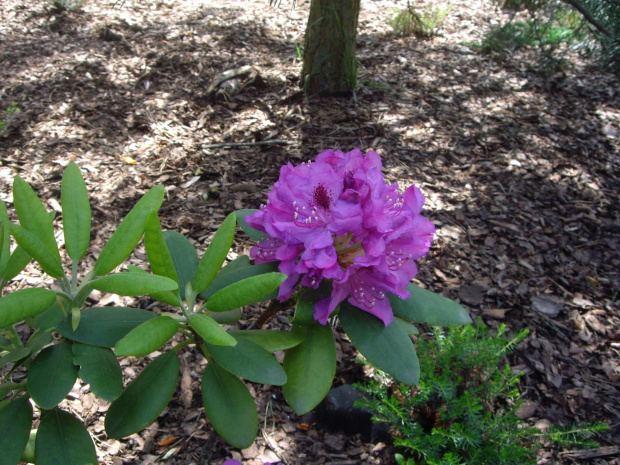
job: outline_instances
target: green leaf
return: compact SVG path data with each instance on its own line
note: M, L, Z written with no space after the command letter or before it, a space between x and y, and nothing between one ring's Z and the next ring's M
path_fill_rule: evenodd
M268 235L251 227L247 225L246 221L246 217L258 210L255 209L242 209L236 211L236 216L238 224L247 235L254 240L259 241L269 237Z
M14 250L9 259L3 274L1 278L5 282L12 280L16 276L23 270L30 261L32 257L26 252L24 248L18 245Z
M54 304L56 300L56 294L51 290L36 288L18 290L0 298L0 328L4 328L28 318L43 312Z
M333 335L330 325L295 325L292 329L293 334L299 335L305 340L301 343L285 352L284 366L287 376L287 383L281 388L287 402L298 415L307 413L319 404L328 393L335 375L337 354Z
M410 297L405 300L393 295L388 295L394 314L399 316L407 320L417 323L423 323L435 326L455 326L473 323L467 312L462 306L451 300L413 284L410 284L406 289L411 293Z
M128 385L119 398L110 405L105 420L105 429L110 438L121 438L140 431L147 427L154 422L170 401L176 388L179 374L179 362L175 352L169 351L159 356L152 362Z
M167 316L160 316L143 323L133 329L116 344L115 349L116 356L130 356L141 357L149 354L158 349L171 339L178 329L178 322L172 318Z
M33 400L43 409L51 409L61 402L71 390L77 378L78 369L73 363L73 356L70 344L56 344L43 349L31 363L28 379L28 389Z
M170 278L146 273L130 272L122 272L108 275L91 281L90 284L94 289L104 292L112 293L125 296L135 296L146 295L163 291L170 291L178 289L178 284Z
M72 330L74 331L78 328L81 317L81 315L80 308L76 307L74 307L73 309L72 307L70 314L71 314L72 324Z
M224 288L217 292L207 300L206 306L209 310L218 312L225 311L261 301L269 295L273 290L277 289L287 276L281 273L266 273L239 281Z
M26 358L30 355L31 349L26 347L22 347L7 353L0 358L0 369L6 365L10 363L16 362Z
M151 269L154 274L167 277L178 283L178 279L176 271L162 232L160 222L156 212L152 211L147 218L145 234L145 247Z
M48 308L39 314L25 320L28 325L41 331L45 331L56 328L56 327L66 316L62 309L58 303L58 299Z
M163 201L164 193L164 186L156 186L151 189L141 198L127 215L104 247L95 264L94 271L94 276L99 276L106 275L123 262L133 251L143 235L147 218L152 210L158 211Z
M179 291L182 300L186 299L185 293L186 285L194 279L195 273L198 266L198 256L194 247L186 237L175 231L165 231L163 235L173 262L178 279Z
M14 206L21 226L35 236L51 254L57 255L60 261L57 243L54 236L54 232L52 216L49 215L45 207L29 184L20 177L16 176L13 181Z
M97 457L95 448L89 433L82 422L69 413L56 408L44 414L42 418L36 435L35 448L35 464L40 465L98 465Z
M207 342L215 345L232 346L237 345L237 340L226 331L214 320L208 316L203 314L191 314L188 321L191 327L197 332L199 336Z
M182 304L179 294L179 290L178 289L174 291L164 291L148 294L152 297L160 301L168 304L175 307L180 307ZM127 265L128 271L134 273L148 274L148 272L139 267L132 265Z
M301 292L297 301L294 315L293 324L306 325L312 325L316 323L314 316L314 310L316 303L330 296L332 292L332 284L327 280L323 279L318 288L316 289L309 288L305 289Z
M32 423L33 409L27 396L23 396L18 399L11 402L6 406L0 410L0 447L1 455L0 462L5 465L17 465L29 439Z
M224 312L215 312L208 315L213 319L220 324L233 324L240 320L242 316L242 310L239 308L231 310Z
M258 345L246 339L238 338L236 346L219 346L207 343L208 350L218 364L231 373L251 381L258 383L276 385L283 385L286 381L286 375L282 367L273 356L273 355Z
M211 284L205 291L200 294L203 299L207 299L220 290L228 286L244 279L268 273L277 272L279 262L271 262L258 265L252 265L247 257L243 256L248 261L237 259L220 270Z
M247 267L252 266L251 260L250 260L249 256L245 255L241 255L235 259L225 265L218 273L218 279L222 275L231 272L235 271L235 272Z
M8 393L16 389L23 390L23 386L17 383L6 382L2 382L0 385L0 399L4 398ZM1 412L5 405L9 399L4 400L0 401L0 410Z
M4 275L8 261L11 255L10 248L11 243L9 227L9 222L5 203L0 200L0 278Z
M397 316L395 316L394 321L401 325L401 326L408 335L417 335L420 333L419 332L418 328L411 323Z
M71 162L66 168L63 174L61 189L61 199L63 218L63 228L66 250L71 259L75 262L79 261L87 252L90 241L91 219L91 210L86 185L78 167L75 163Z
M288 349L298 345L303 342L304 338L301 334L288 331L270 330L234 330L229 333L236 338L243 338L252 342L260 346L269 352L274 352Z
M194 290L198 295L205 290L211 283L222 266L231 247L233 242L236 224L235 218L235 214L231 213L225 219L216 233L204 254L200 262L193 281Z
M46 247L39 237L21 226L13 224L9 224L9 228L15 239L26 252L37 261L43 270L50 276L59 279L64 275L59 253L57 249L53 249L53 251Z
M70 316L64 319L57 327L57 331L68 339L81 343L105 347L113 347L121 339L133 329L144 322L157 317L154 313L141 309L134 308L112 307L96 307L82 311L80 326L74 332L71 326L71 320Z
M384 326L383 322L373 315L349 304L348 302L342 302L339 316L342 326L354 345L368 361L381 370L387 372L400 382L411 385L416 385L419 380L419 364L414 345L404 329L400 324L392 322L388 327Z
M44 347L53 342L53 336L49 333L51 332L43 331L41 332L36 332L31 336L26 345L30 350L31 353L34 354L36 353Z
M232 446L239 448L246 448L253 444L257 434L258 421L256 407L252 396L242 381L221 367L217 363L211 362L206 367L202 380L201 390L205 411L217 433Z
M31 463L35 463L35 450L36 434L36 430L31 430L29 436L28 441L20 459L22 462Z
M123 388L122 371L118 361L111 349L79 343L74 343L72 348L74 364L80 366L78 376L86 383L90 384L91 391L98 397L107 401L112 401L119 397Z

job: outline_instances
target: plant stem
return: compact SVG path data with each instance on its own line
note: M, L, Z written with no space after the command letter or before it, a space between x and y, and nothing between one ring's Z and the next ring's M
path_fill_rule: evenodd
M254 329L259 329L281 310L286 310L292 302L292 298L283 303L276 299L273 299L270 303L267 309L263 311L256 321L254 325Z
M175 346L171 349L173 352L177 352L184 347L188 345L196 342L196 341L192 339L188 339L186 340L181 342Z
M11 338L15 341L13 343L16 348L23 348L24 346L15 329L14 325L9 325L8 329L11 333L13 337Z

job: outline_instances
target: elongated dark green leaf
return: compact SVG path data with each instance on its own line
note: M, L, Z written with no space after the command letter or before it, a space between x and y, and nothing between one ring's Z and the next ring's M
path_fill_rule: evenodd
M332 384L336 369L336 349L333 334L329 325L325 326L316 324L312 325L297 325L293 326L292 332L304 339L302 343L286 351L284 362L284 368L287 374L287 382L282 388L285 398L292 409L300 415L308 412L318 405L327 394Z
M405 300L393 295L388 295L394 314L413 322L441 326L454 326L473 323L471 318L463 307L451 300L413 284L410 284L406 289L411 293L410 297Z
M82 422L69 413L56 408L43 415L37 432L35 444L35 461L37 465L98 465L95 448L89 433Z
M401 326L408 335L415 335L419 334L419 330L412 323L397 316L395 316L394 321L401 325Z
M26 345L30 350L31 353L34 354L53 341L53 337L50 332L44 331L40 332L35 332L28 341Z
M179 362L175 352L170 351L161 355L154 360L128 385L119 398L110 405L105 420L105 428L109 437L116 438L121 438L140 431L149 426L165 408L171 399L177 384L179 372Z
M225 311L240 307L263 300L285 280L287 276L281 273L266 273L239 281L224 288L217 292L207 300L206 306L209 310L218 312Z
M157 211L163 202L164 190L163 186L156 186L151 189L141 198L127 215L104 247L95 264L94 271L94 276L101 276L107 274L123 262L135 248L143 235L148 215L153 210Z
M19 274L26 266L31 260L31 256L26 252L24 248L18 245L10 256L2 277L1 277L4 282L9 281Z
M242 310L239 308L224 312L215 312L208 315L217 322L221 324L233 324L240 320L242 316Z
M63 230L65 241L65 247L69 255L73 261L77 261L83 257L87 250L90 242L91 212L86 185L78 167L75 163L71 162L64 171L61 186L61 200L63 219Z
M77 378L78 369L73 363L73 356L70 344L57 344L48 347L41 351L31 363L28 379L28 389L33 400L43 409L50 409L56 406L71 390Z
M236 338L244 338L260 346L269 352L274 352L288 349L300 344L304 339L303 335L295 332L274 330L234 330L229 333Z
M143 323L133 329L116 344L115 349L116 356L134 356L139 357L147 355L158 349L166 343L176 332L178 328L178 322L172 318L167 316L160 316Z
M230 272L235 272L241 269L252 265L250 258L246 255L241 255L235 259L225 265L218 273L218 278L223 275Z
M169 291L176 290L178 286L177 282L163 276L153 275L147 273L129 272L122 272L108 275L91 281L90 285L95 289L105 292L126 296L133 296L146 295L163 291Z
M134 328L144 322L157 317L154 313L142 309L134 308L112 307L96 307L81 311L81 319L79 327L74 331L72 328L70 315L57 326L57 331L67 338L78 342L105 347L113 347L117 342Z
M247 263L243 260L238 259L225 266L217 275L209 287L199 295L204 299L208 299L219 290L244 279L259 275L278 271L278 262L273 262L256 265L249 264L249 258Z
M155 299L173 306L179 307L182 303L179 295L179 291L178 289L174 291L164 291L148 294ZM137 273L148 274L148 272L134 265L128 265L127 268L129 272L133 272Z
M109 401L113 401L121 394L123 386L122 375L122 371L117 359L111 349L78 343L74 343L72 348L73 354L73 364L80 366L78 376L86 383L90 384L91 391L99 398Z
M228 372L217 364L212 362L207 365L202 380L201 390L205 411L217 433L231 445L238 448L248 448L254 441L257 434L258 419L256 407L252 396L242 381Z
M23 390L23 386L17 383L5 382L0 384L0 399L4 398L8 393L15 389ZM4 400L0 401L0 412L2 408L8 404L9 398Z
M199 294L205 290L211 283L222 266L231 247L233 242L236 224L236 218L235 213L230 213L221 225L212 240L204 254L200 262L193 281L194 292Z
M6 207L3 201L0 200L0 277L4 276L6 268L10 255L10 248L11 242L10 238L9 223Z
M16 241L22 246L25 251L38 262L42 269L50 276L58 279L62 277L64 273L58 249L49 250L45 245L35 234L18 225L10 224L9 228Z
M167 277L178 283L178 279L175 267L162 232L160 222L156 212L152 211L149 215L146 223L145 238L145 248L151 269L154 274Z
M31 348L23 347L7 353L0 358L0 369L6 365L10 363L16 362L28 357L31 352Z
M88 249L90 241L91 219L91 210L86 185L78 167L75 163L71 162L66 168L64 172L61 187L61 199L63 218L63 229L65 241L65 247L70 258L74 261L80 260L85 254Z
M51 290L35 288L19 290L0 298L0 327L1 329L43 312L54 304L56 300L56 294Z
M41 313L38 314L33 317L26 319L28 325L41 331L46 331L50 329L55 329L56 327L66 316L62 309L56 300L51 306Z
M11 402L6 406L0 410L0 449L1 453L0 462L5 465L17 465L29 439L32 422L33 409L27 396L23 396L18 399Z
M419 380L419 364L414 345L405 330L397 322L393 322L387 327L376 317L356 307L351 306L348 302L342 302L339 316L342 326L354 345L370 363L393 376L397 380L406 384L413 385L417 384Z
M52 218L48 213L45 207L29 184L20 177L16 176L13 181L13 190L15 210L19 219L20 225L34 235L45 247L51 254L58 254L58 247L55 239Z
M314 309L317 302L326 298L332 293L332 284L324 278L317 289L308 288L301 292L297 301L294 315L293 324L302 324L307 325L316 323L314 316Z
M238 338L236 346L219 346L206 343L209 351L218 364L231 373L251 381L264 384L281 385L286 382L286 375L282 367L273 356L273 355L258 345L246 339Z
M251 238L257 241L259 241L268 237L268 235L251 227L247 225L246 221L246 217L258 210L255 209L242 209L236 211L237 222L244 232Z
M216 345L233 346L237 344L237 340L226 331L214 320L208 316L203 314L191 314L188 321L190 325L202 339L209 343Z
M163 234L171 256L178 279L179 287L179 292L182 299L186 299L185 292L187 283L193 280L199 263L196 251L190 241L183 235L175 231L165 231Z

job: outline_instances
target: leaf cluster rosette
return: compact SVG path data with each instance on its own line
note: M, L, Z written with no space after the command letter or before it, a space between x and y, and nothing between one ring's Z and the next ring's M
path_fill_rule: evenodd
M394 320L388 293L406 299L411 294L405 289L417 273L415 260L428 253L435 231L434 225L421 214L425 196L413 185L400 194L398 184L387 185L381 172L382 164L379 155L371 150L364 154L358 149L350 152L327 150L317 156L316 161L294 166L289 163L282 167L279 179L269 194L266 205L246 219L248 225L268 235L249 252L257 263L279 261L278 269L288 277L279 290L278 298L282 301L289 300L299 282L304 287L317 289L324 278L332 282L332 293L315 303L314 318L323 324L345 298L350 304L379 318L387 327Z

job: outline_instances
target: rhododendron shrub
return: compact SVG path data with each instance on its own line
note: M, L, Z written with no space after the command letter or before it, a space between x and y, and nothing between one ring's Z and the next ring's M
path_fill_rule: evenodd
M177 392L180 367L179 352L194 350L206 360L201 375L201 393L206 416L217 433L234 447L248 448L257 436L258 416L254 399L245 381L281 386L285 399L296 413L303 414L318 406L329 390L335 377L337 354L333 331L343 329L353 344L367 360L402 383L417 384L420 367L410 335L416 328L411 324L454 325L471 322L465 310L456 303L410 283L417 271L415 260L429 251L435 229L430 221L420 214L425 199L414 185L401 192L396 184L387 185L382 175L380 157L375 153L328 151L319 154L315 161L297 166L285 165L263 209L232 212L220 224L200 258L194 244L180 233L163 230L157 213L164 199L164 186L155 186L142 196L98 253L91 254L91 209L85 182L76 163L68 164L60 184L61 228L27 181L15 176L11 209L0 200L0 291L32 261L55 282L51 287L21 288L0 296L0 445L5 463L16 464L22 459L40 464L53 463L76 465L98 462L90 431L67 408L66 400L79 378L91 393L109 402L104 423L108 438L123 438L145 429L155 421ZM93 291L128 296L149 296L163 304L146 308L92 306ZM249 256L227 260L238 223L256 243ZM133 379L125 379L118 357L148 358L143 369ZM295 309L290 328L274 330L261 328L277 312ZM254 323L237 328L245 306L271 301ZM135 254L131 264L123 264L142 240L146 254ZM284 352L283 364L273 353ZM60 230L64 240L59 246Z
M417 273L416 260L429 252L435 230L434 225L421 213L425 198L415 185L401 191L398 184L387 184L383 176L381 158L376 152L356 149L346 153L336 150L323 151L313 161L294 166L289 163L281 168L280 176L259 210L237 212L245 232L258 241L249 254L258 266L277 263L277 269L288 277L279 287L277 297L281 306L273 305L276 310L296 306L291 332L304 338L302 343L285 351L284 367L288 378L282 389L286 399L296 413L304 413L315 407L329 391L335 373L336 353L332 331L325 323L334 314L354 345L371 363L403 383L416 384L419 378L419 367L415 349L409 336L416 331L412 323L443 325L465 324L472 321L458 304L410 283Z

